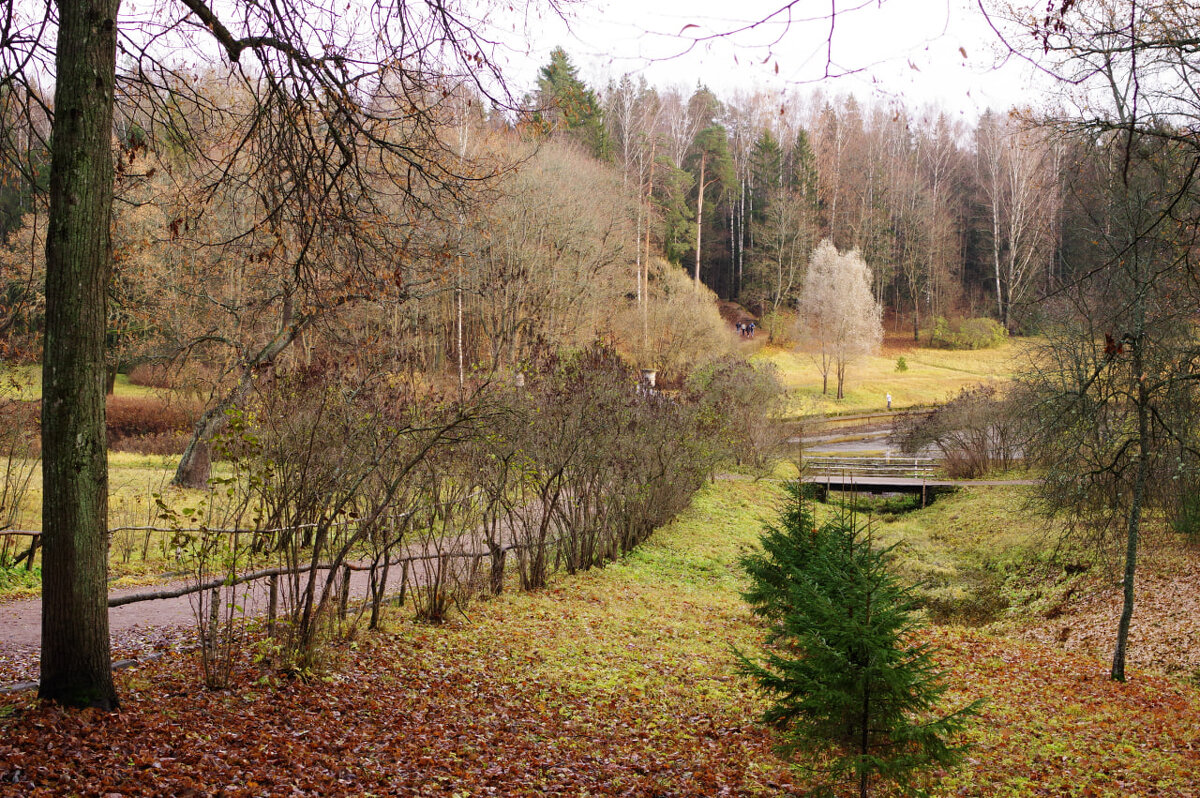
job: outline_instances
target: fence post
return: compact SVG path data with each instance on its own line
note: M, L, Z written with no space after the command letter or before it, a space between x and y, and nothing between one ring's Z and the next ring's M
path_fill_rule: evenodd
M410 561L409 559L405 559L402 564L402 576L400 589L397 602L397 606L403 607L404 606L408 580L408 576Z
M350 593L351 568L345 564L342 571L342 589L340 598L339 613L339 618L344 620L346 618Z
M269 578L269 593L268 614L267 621L268 635L273 637L275 634L275 628L277 615L278 599L278 574L272 574Z

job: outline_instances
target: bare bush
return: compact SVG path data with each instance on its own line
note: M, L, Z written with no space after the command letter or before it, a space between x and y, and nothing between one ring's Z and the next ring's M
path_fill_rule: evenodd
M281 567L278 634L284 666L300 671L321 668L329 642L352 634L362 613L348 614L351 575L365 569L381 595L382 567L411 523L398 518L397 508L413 495L406 485L432 449L450 439L453 431L466 422L461 406L415 401L410 390L380 380L356 386L336 373L318 370L273 380L245 413L254 421L243 436L243 457L257 464L249 488L259 510L262 529L277 530L257 536L255 549L270 554ZM374 568L359 565L364 560L375 564Z
M1022 415L1016 403L1005 398L994 386L981 385L962 389L956 397L927 414L910 412L901 415L896 421L894 437L905 453L915 454L931 446L941 452L948 474L953 477L972 478L981 476L994 469L1009 469L1020 456Z
M140 386L164 389L176 387L175 383L167 366L159 364L144 363L131 368L128 374L130 384Z
M726 357L695 373L688 382L686 388L689 399L697 408L697 422L704 437L715 447L722 458L760 473L768 472L780 455L785 437L777 420L784 392L773 365L768 363L754 364L738 357Z

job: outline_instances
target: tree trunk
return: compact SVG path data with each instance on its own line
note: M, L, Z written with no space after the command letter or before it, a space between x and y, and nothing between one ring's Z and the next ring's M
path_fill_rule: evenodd
M40 697L68 705L113 710L119 705L112 679L107 600L107 475L105 421L105 375L106 296L111 267L111 213L113 170L111 147L118 0L58 0L59 12L47 243L46 309L42 415L43 455L43 599Z
M211 471L211 445L209 440L215 431L217 425L213 424L208 432L202 433L194 433L185 449L173 483L181 487L200 488L206 487Z
M1111 679L1125 682L1125 663L1129 632L1134 606L1134 583L1137 561L1141 510L1148 483L1150 435L1149 423L1150 411L1150 399L1145 377L1143 343L1144 337L1139 335L1132 348L1134 372L1138 382L1137 399L1138 441L1137 469L1127 524L1127 540L1123 588L1123 604L1119 623L1111 673Z
M1000 239L999 210L993 208L993 253L994 276L998 314L1007 329L1005 321L1007 315L1002 290L1000 258Z
M226 411L234 407L248 395L254 383L255 375L262 370L273 365L277 357L315 320L316 316L304 316L298 320L293 318L292 302L290 298L284 301L280 328L274 338L244 367L237 383L216 405L206 411L198 421L170 484L178 486L200 488L206 486L210 471L210 459L209 444L214 434L223 429L227 421Z
M700 284L701 252L702 239L703 209L705 182L706 154L702 154L700 160L700 172L698 184L697 214L696 253L694 271L694 286L698 291Z

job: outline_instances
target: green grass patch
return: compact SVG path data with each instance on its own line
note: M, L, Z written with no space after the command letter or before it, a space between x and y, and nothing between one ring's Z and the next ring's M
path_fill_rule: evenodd
M391 651L394 657L420 650L447 662L472 662L459 677L474 684L493 679L515 695L535 685L540 712L551 718L536 732L543 741L556 738L550 726L563 718L587 736L616 723L643 734L636 755L656 761L703 729L723 727L767 733L755 722L765 703L748 682L734 675L730 644L752 651L762 636L739 597L745 582L736 558L757 542L763 518L772 516L781 497L777 483L721 480L701 492L691 509L624 560L601 571L556 581L549 590L485 601L445 632L403 623L400 633L412 647ZM1184 738L1194 734L1194 719L1200 716L1200 694L1186 685L1138 673L1132 686L1109 683L1104 663L955 626L938 626L926 634L940 648L939 663L953 674L949 707L987 698L982 716L966 735L974 747L961 770L931 775L930 794L1037 796L1051 783L1053 795L1148 795L1160 787L1179 787L1193 763ZM1024 487L977 487L941 498L932 506L876 522L882 543L897 543L897 566L905 579L926 580L929 598L946 598L961 590L960 604L979 600L980 581L991 591L1006 591L1006 580L1045 555L1046 524L1024 510ZM739 766L749 775L736 794L781 794L780 762L755 733L738 747ZM714 768L726 765L729 749L713 747ZM791 772L797 786L806 783L802 767ZM1157 721L1146 718L1150 706L1165 712ZM1136 739L1120 743L1125 723ZM1104 763L1103 769L1086 767L1091 760Z
M1003 619L1010 611L1018 612L1030 599L1022 592L1025 578L1040 565L1044 567L1053 548L1053 528L1047 520L1028 511L1026 486L968 487L942 496L925 508L902 514L879 513L878 535L882 544L896 544L896 569L908 582L919 585L920 598L936 620L982 624Z
M0 567L0 596L11 598L19 598L34 597L40 592L41 582L41 568L36 566L28 571L23 564L15 566ZM27 547L28 539L24 537L22 546Z

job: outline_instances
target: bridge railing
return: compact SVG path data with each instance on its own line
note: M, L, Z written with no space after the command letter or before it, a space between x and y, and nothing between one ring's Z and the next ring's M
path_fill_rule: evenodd
M906 457L889 456L849 457L832 457L819 455L804 457L804 466L806 474L815 475L881 477L929 478L937 476L941 462L933 458L916 456Z

